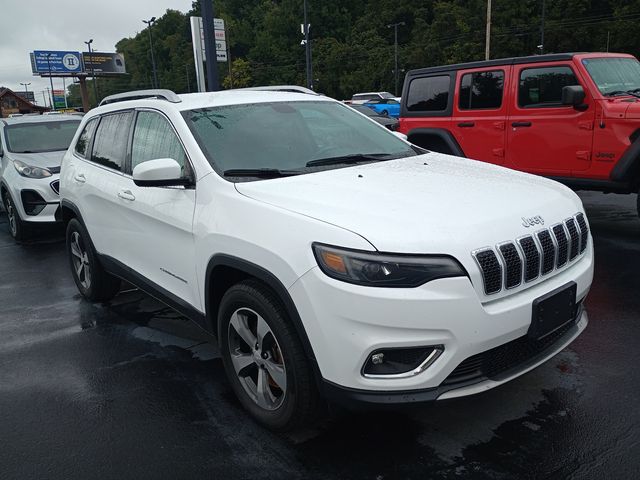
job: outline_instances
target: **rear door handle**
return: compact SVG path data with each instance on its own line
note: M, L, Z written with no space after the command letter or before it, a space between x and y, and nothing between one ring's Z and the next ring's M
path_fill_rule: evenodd
M474 127L475 125L475 123L473 122L462 122L457 124L457 126L461 128L467 128Z
M520 122L514 122L512 123L512 127L530 127L532 126L532 122L528 121L524 121Z
M86 181L85 175L81 173L74 176L74 180L79 183L85 183Z
M130 201L135 201L135 197L130 190L122 190L118 192L118 197L125 200Z

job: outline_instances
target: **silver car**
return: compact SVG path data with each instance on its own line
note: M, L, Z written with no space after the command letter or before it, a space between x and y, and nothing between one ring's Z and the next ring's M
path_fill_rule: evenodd
M56 213L59 207L59 176L61 160L71 141L80 122L80 117L69 115L56 115L54 116L28 116L0 119L0 194L8 219L9 231L15 240L22 240L29 234L29 226L35 223L56 222Z

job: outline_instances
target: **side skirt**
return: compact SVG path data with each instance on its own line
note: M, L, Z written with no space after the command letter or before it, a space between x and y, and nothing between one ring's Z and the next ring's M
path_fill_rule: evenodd
M126 281L131 283L149 295L185 316L193 321L209 333L215 336L215 332L211 332L207 325L205 313L201 312L182 299L153 282L119 261L107 255L98 254L99 260L106 271Z

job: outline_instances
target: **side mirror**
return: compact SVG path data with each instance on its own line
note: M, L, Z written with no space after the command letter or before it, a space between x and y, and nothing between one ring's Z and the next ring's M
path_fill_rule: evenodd
M133 181L137 186L146 187L188 186L192 184L191 180L182 176L182 170L178 162L170 158L163 158L146 161L136 166L133 170Z
M408 141L408 136L402 133L397 131L393 131L392 133L397 137L405 141Z
M585 92L582 86L576 85L578 86L567 86L563 87L561 101L563 105L570 105L576 107L583 105L584 100L585 96Z

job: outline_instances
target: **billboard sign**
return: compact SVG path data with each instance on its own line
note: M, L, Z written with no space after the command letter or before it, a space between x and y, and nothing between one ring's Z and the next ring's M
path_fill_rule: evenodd
M82 56L84 64L84 71L88 74L111 75L126 74L126 69L123 55L119 53L93 52L83 52Z
M31 103L35 103L35 96L33 91L15 91L14 93L18 96Z
M34 74L39 75L64 75L77 74L83 72L80 53L72 51L51 51L35 50L31 55L32 70Z
M53 98L54 106L56 109L61 108L65 108L66 106L65 95L65 91L63 90L53 90Z

